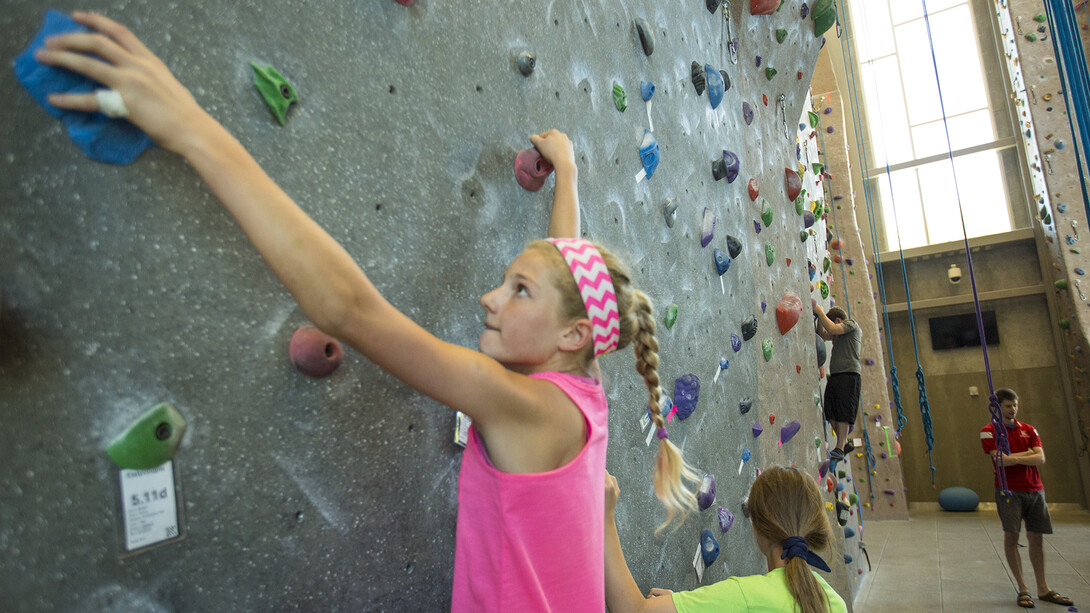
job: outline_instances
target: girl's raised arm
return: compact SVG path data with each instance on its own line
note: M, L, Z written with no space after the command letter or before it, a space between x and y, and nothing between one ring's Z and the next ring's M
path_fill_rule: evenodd
M555 128L537 135L531 135L530 140L546 160L553 165L555 173L555 186L551 216L547 236L554 238L580 238L580 207L577 188L578 172L575 162L573 145L567 136Z
M510 372L494 360L478 352L440 341L394 308L380 294L349 254L313 220L268 176L243 146L197 104L164 64L125 27L101 15L76 12L72 18L96 32L67 34L49 39L37 58L41 62L83 74L120 93L131 120L163 147L184 157L207 183L311 321L325 332L341 339L381 367L419 391L478 420L532 422L542 419L533 390L524 383L525 378ZM53 95L49 102L60 108L93 112L101 110L95 94ZM562 200L575 202L574 173L569 171L571 195L567 195L568 181L558 182L558 192L566 192Z

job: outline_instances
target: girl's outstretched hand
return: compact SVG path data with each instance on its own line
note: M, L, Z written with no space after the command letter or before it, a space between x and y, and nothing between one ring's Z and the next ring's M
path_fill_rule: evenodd
M86 76L119 93L129 113L129 120L143 130L162 147L175 152L180 152L187 134L207 116L184 86L175 78L167 67L126 27L102 15L73 11L73 19L95 31L59 35L46 40L46 48L37 52L36 59L41 63L67 69ZM60 109L95 112L102 110L94 93L80 94L57 94L50 96L49 102Z
M543 133L530 136L531 142L544 158L555 167L574 166L575 162L574 153L574 146L566 134L555 129L551 129Z

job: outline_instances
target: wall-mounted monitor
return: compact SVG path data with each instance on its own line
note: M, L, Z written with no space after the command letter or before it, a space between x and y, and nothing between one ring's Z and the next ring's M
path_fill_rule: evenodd
M965 347L980 347L980 338L978 324L975 312L967 314L929 318L929 323L933 350L951 349ZM994 311L983 311L982 315L985 337L988 345L996 345L1000 343L996 318Z

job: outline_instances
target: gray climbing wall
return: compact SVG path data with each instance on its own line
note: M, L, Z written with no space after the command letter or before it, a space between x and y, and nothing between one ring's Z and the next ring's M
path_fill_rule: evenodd
M507 3L372 0L367 2L161 4L145 1L83 4L127 23L286 190L353 255L392 303L443 339L473 347L482 324L478 296L492 288L506 263L546 227L551 188L528 194L513 181L512 163L530 133L556 127L572 135L578 157L585 233L623 252L659 310L679 304L678 324L660 332L663 386L691 371L705 383L697 413L670 431L695 466L718 477L718 503L739 515L704 583L764 570L740 506L758 466L795 463L816 475L823 452L813 444L823 429L812 400L817 374L808 312L785 336L776 329L775 306L786 289L808 297L807 256L817 257L814 239L799 242L802 222L784 193L784 169L796 166L796 130L820 42L794 0L771 16L750 16L748 2L731 3L738 64L729 61L722 18L696 0L677 3L591 1ZM318 381L300 376L287 364L286 343L305 318L186 164L158 149L127 167L90 162L15 82L9 69L0 85L10 120L0 123L0 288L0 592L13 610L440 610L449 604L460 449L451 442L454 416L350 351L336 374ZM654 457L638 425L647 397L628 352L603 359L612 414L609 464L624 490L617 514L628 559L640 587L696 588L692 560L701 529L716 527L714 506L663 538L652 533L664 516L649 487ZM173 402L190 426L175 461L183 514L181 540L123 558L118 476L103 447L146 409L161 401ZM251 60L275 66L298 90L301 102L279 127L252 86ZM42 24L41 4L14 0L0 14L0 56L8 65ZM647 116L638 94L641 79L657 84L651 113L663 160L651 181L635 182ZM693 60L725 70L733 83L717 111L689 83ZM741 156L742 172L735 184L712 181L709 162L725 148ZM745 249L719 284L710 253L730 233ZM756 178L776 218L759 236L754 229L763 205L745 195L749 178ZM735 354L728 337L752 313L759 321L759 334ZM631 24L641 16L655 26L656 52L645 58ZM713 244L700 248L700 224L705 206L718 218ZM516 72L513 57L524 50L537 56L537 69L528 79ZM838 541L830 579L846 597L849 590ZM778 445L778 426L795 418L803 426L793 441ZM660 211L668 197L679 202L677 224L668 229ZM628 91L628 111L613 108L613 83ZM721 355L732 363L715 385L711 380ZM742 100L756 108L752 126L742 121ZM738 400L755 400L753 412L739 416ZM765 338L775 346L770 362L761 357ZM766 434L753 441L753 421L763 422ZM765 262L766 243L776 248L771 266ZM754 457L737 471L745 447Z

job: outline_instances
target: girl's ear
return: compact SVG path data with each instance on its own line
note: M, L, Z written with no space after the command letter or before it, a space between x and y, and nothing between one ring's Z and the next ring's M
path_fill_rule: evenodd
M577 320L571 324L565 333L561 336L558 348L563 351L579 351L584 348L593 341L593 327L589 319L583 318Z

